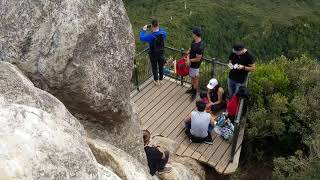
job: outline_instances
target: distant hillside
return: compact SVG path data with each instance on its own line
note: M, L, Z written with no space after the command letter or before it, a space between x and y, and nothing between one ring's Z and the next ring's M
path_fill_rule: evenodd
M214 57L226 59L230 50L231 45L236 41L243 41L254 53L258 58L263 60L270 59L283 55L292 58L305 54L320 59L320 0L156 0L124 0L131 22L133 26L137 42L137 50L140 50L147 45L139 42L138 34L141 27L153 18L157 18L160 22L162 27L166 28L169 33L168 45L179 47L188 48L191 39L190 34L190 29L194 26L202 26L205 32L206 50L206 54Z

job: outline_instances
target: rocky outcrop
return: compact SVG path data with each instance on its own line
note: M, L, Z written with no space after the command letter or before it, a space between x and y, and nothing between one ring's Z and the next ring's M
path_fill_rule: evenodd
M79 1L69 0L48 1L44 0L26 0L14 1L2 0L0 4L0 60L10 62L18 66L31 80L36 86L51 93L63 102L74 115L81 119L90 137L99 138L111 143L137 158L142 162L146 162L143 150L139 122L134 114L130 102L130 81L133 67L134 39L130 24L123 4L121 0L83 0Z
M169 163L170 163L172 167L172 171L170 173L166 173L159 175L158 174L159 179L164 180L205 180L206 178L206 173L204 168L200 163L193 159L188 157L182 157L175 155L176 149L177 151L178 146L176 142L167 138L158 136L156 136L151 140L151 144L157 145L161 146L161 148L170 152L171 156Z
M51 95L34 87L32 83L14 66L8 63L0 62L0 162L0 179L81 179L85 180L92 179L101 179L120 180L120 178L107 168L99 165L83 137L83 128L58 100Z
M97 140L87 139L87 142L98 162L103 165L109 167L113 170L113 172L123 179L128 180L147 180L158 179L155 177L151 177L147 168L141 164L135 159L123 151L111 145L104 142L105 141Z

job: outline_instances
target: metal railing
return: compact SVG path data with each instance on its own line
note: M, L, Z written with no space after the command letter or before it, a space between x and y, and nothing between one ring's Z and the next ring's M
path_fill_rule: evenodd
M203 57L203 60L200 69L200 86L204 90L206 89L206 85L209 81L213 77L217 79L222 84L226 84L227 77L228 71L227 64L217 60L216 58ZM148 52L149 48L145 48L145 49L137 54L134 59L134 67L133 78L132 80L135 87L133 87L139 91L139 86L152 77L152 73L150 61ZM171 47L165 46L165 55L166 63L164 67L164 75L180 81L181 85L186 83L191 85L191 79L189 76L181 77L174 73L175 71L173 64L173 61L179 61L186 52L184 49L179 49Z
M222 62L214 58L203 57L203 60L200 69L200 86L202 90L206 90L206 86L211 78L216 78L225 89L227 89L227 76L229 71L228 64ZM148 52L150 48L146 48L137 54L134 59L134 69L132 81L133 81L134 87L133 89L140 91L139 85L141 85L153 76L152 74L151 65ZM175 72L173 62L175 60L177 61L181 59L186 52L184 49L179 49L171 47L166 46L165 57L167 62L164 68L164 75L179 81L182 86L186 83L191 84L191 80L189 76L181 77L174 73ZM241 127L241 122L244 104L245 99L240 99L239 107L234 124L235 127L233 139L231 141L232 145L231 153L231 157L230 162L232 162L237 149L237 144L240 131ZM248 76L246 82L246 88L248 83Z
M240 98L239 106L236 117L234 123L234 135L232 139L231 153L230 162L233 162L235 154L238 148L238 139L239 135L242 125L244 126L245 124L246 119L243 121L240 120L243 119L243 114L245 102L246 99L242 98ZM249 74L248 74L245 85L246 89L248 87L249 79Z

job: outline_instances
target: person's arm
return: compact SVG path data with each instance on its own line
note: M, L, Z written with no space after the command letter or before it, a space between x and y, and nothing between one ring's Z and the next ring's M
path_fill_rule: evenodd
M223 97L224 91L221 87L219 88L217 94L218 92L218 99L215 103L214 101L212 105L220 104L223 100Z
M140 40L143 42L149 42L152 37L152 35L150 34L146 34L147 26L146 24L142 29L140 33Z
M196 58L190 59L189 58L190 62L200 62L203 56L202 54L196 54Z
M191 114L189 114L184 120L185 123L191 122Z
M254 72L256 68L256 65L254 64L249 64L248 66L244 66L244 68L243 69L249 72Z
M216 118L211 115L210 123L213 127L216 123Z
M211 104L212 103L210 93L210 91L212 90L208 89L207 94L208 104Z

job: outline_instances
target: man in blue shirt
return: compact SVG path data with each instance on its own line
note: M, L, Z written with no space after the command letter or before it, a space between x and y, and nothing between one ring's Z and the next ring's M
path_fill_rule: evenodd
M149 55L152 68L152 72L154 77L154 81L155 85L159 85L162 84L163 76L163 67L165 62L164 53L164 41L166 40L167 36L167 32L163 29L160 28L157 20L152 20L151 27L151 31L150 33L146 33L148 25L145 25L140 33L140 40L143 42L148 42L149 44Z

